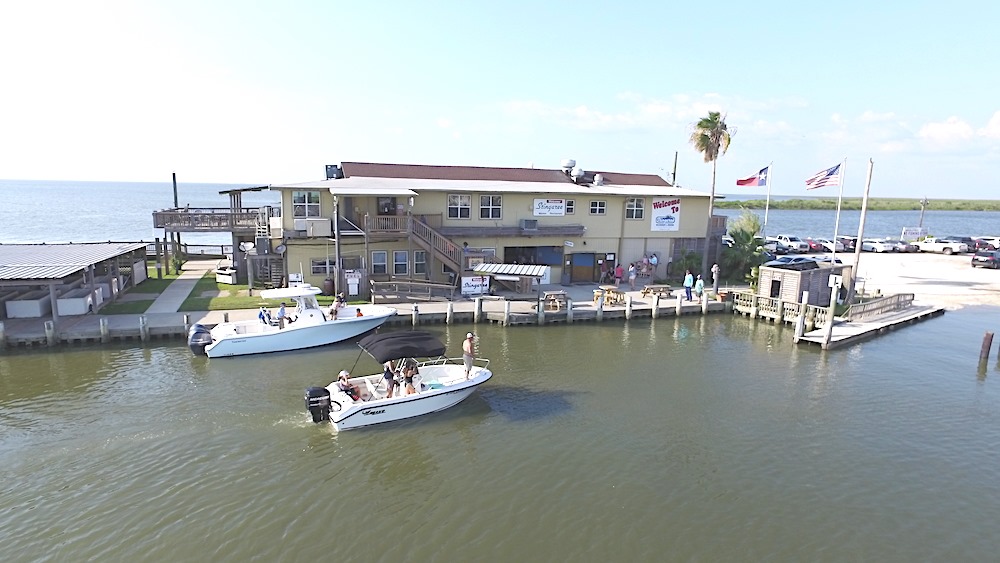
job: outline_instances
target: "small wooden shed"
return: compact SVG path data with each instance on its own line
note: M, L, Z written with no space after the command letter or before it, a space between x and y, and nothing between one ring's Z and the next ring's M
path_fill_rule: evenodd
M774 298L789 302L801 302L803 291L809 291L807 305L826 306L830 304L831 295L830 278L836 275L843 276L846 281L851 272L852 265L838 264L810 260L802 262L760 267L757 291L758 296Z

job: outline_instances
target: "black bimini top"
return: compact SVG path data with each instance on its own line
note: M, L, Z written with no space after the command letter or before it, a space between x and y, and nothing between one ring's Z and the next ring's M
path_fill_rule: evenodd
M438 338L428 332L418 331L398 331L371 335L363 338L359 342L359 346L379 363L404 358L425 358L438 357L445 354L446 347Z

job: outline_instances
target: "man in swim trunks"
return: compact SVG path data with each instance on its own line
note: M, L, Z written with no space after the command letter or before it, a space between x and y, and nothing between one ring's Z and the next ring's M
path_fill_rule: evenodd
M465 367L466 379L469 380L474 360L474 344L473 340L474 336L472 332L468 333L464 342L463 343L463 360Z

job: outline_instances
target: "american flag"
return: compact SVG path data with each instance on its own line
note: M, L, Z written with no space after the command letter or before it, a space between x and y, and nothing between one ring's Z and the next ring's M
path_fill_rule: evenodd
M823 170L806 180L806 185L808 190L831 186L836 186L840 185L840 172L841 164L836 165L836 166Z

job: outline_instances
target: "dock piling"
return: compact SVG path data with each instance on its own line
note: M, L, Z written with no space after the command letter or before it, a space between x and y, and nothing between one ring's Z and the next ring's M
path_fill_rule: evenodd
M109 323L107 317L102 317L99 322L100 334L100 339L102 343L108 343L110 340L110 336Z
M418 326L419 324L419 312L418 305L414 303L412 311L412 325L414 326Z
M510 326L511 304L510 300L504 300L503 326Z
M139 320L139 327L140 337L141 341L145 342L149 340L149 330L147 317L145 315L141 315L138 320Z
M55 345L56 341L55 334L55 326L53 321L45 321L44 325L44 329L47 345L51 347Z
M632 295L626 294L625 310L625 314L626 320L631 320L632 316L633 307L632 306Z
M483 301L482 297L475 297L474 318L474 323L477 324L480 322L482 316L483 308Z
M571 298L567 297L566 303L567 311L567 323L570 324L573 322L573 302Z
M654 298L653 305L651 313L652 318L655 319L659 318L660 297L659 293L655 293Z
M980 355L979 359L982 364L988 361L989 356L994 334L993 332L987 331L984 336L981 348Z
M5 349L6 345L6 339L5 324L0 320L0 350Z
M453 325L454 317L454 302L449 301L447 305L446 312L446 324Z
M675 315L679 317L682 313L682 306L683 298L682 294L678 293L677 297Z

